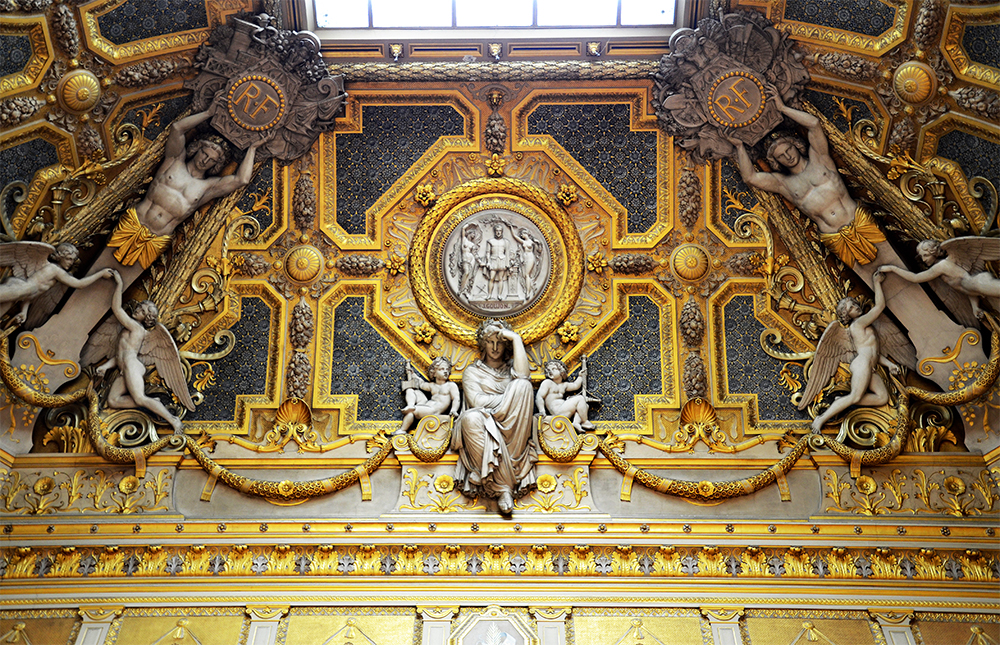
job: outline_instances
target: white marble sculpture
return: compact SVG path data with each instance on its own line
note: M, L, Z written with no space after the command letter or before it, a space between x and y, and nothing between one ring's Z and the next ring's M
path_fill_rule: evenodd
M844 298L837 304L836 311L838 320L831 323L824 332L817 345L808 381L799 406L800 410L808 406L829 382L842 362L847 362L851 373L850 392L834 400L828 408L812 422L812 432L818 433L827 421L853 405L873 407L886 404L889 399L888 387L875 368L881 364L893 374L899 373L901 365L911 368L915 367L916 357L914 350L902 332L882 315L886 303L881 284L885 275L875 273L875 303L867 313L863 313L857 301L852 298Z

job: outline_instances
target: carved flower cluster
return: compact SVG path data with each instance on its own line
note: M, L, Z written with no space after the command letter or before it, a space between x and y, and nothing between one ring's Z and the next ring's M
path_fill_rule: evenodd
M649 272L655 267L656 263L655 259L645 254L620 254L611 260L610 265L615 272L620 274L633 275Z
M153 59L134 64L121 69L114 77L114 82L123 87L141 87L159 83L174 73L180 66L177 61L164 59Z
M431 184L425 184L417 187L416 193L414 199L419 203L426 208L436 201L437 196L434 192Z
M556 197L562 202L564 206L568 206L572 203L577 200L576 186L569 184L562 184Z
M504 151L507 134L507 129L503 119L499 114L495 113L489 117L484 132L484 147L492 153L500 154Z
M311 173L307 171L301 175L296 183L292 204L293 216L297 227L302 231L310 230L314 227L317 205L314 185L312 179Z
M679 319L679 324L681 332L685 345L690 348L694 348L699 347L704 337L705 329L705 322L704 317L698 305L693 299L689 299L682 308Z
M567 321L566 320L556 331L563 344L571 344L577 342L579 338L579 328L575 325Z
M944 19L946 10L945 4L940 0L929 0L921 3L914 25L913 40L917 47L926 51L934 46Z
M380 270L385 266L385 262L379 257L367 255L347 255L336 259L335 267L345 274L353 276L365 276L370 275Z
M308 346L314 335L314 324L312 311L308 304L304 301L301 301L293 308L291 320L289 324L289 340L292 346L297 349L303 349Z
M502 175L507 161L495 153L485 163L488 175L491 176L497 177Z
M305 352L299 351L295 351L288 365L287 378L287 392L289 398L303 398L307 395L310 380L311 364L308 357Z
M682 382L685 394L688 399L703 398L707 396L708 389L707 378L704 361L698 353L692 353L687 356L685 361L682 378Z
M603 272L604 268L608 266L608 262L603 253L598 252L587 257L587 266L588 270L599 274Z
M679 218L686 227L690 229L697 223L701 208L701 201L702 197L700 180L693 168L685 168L677 184Z
M249 277L256 277L263 274L270 268L270 264L266 259L259 255L251 253L240 253L235 256L233 262L238 272Z
M819 56L818 61L825 69L846 78L861 81L873 79L878 75L878 65L874 62L853 55L842 53L827 53Z
M414 338L416 342L429 344L432 340L436 332L436 330L428 323L426 322L414 328Z
M24 96L5 99L0 102L0 126L9 127L16 125L34 115L39 109L45 105L45 102L32 97L28 97Z

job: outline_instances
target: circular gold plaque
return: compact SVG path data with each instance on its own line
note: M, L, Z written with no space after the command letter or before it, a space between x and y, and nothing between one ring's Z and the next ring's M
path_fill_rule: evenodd
M576 226L559 203L541 188L511 178L485 178L470 181L442 195L418 224L409 253L410 284L418 305L437 330L463 344L475 346L475 328L484 318L505 318L528 345L552 333L576 304L583 282L584 254ZM463 250L467 253L462 267Z
M933 71L927 64L911 61L900 66L894 74L893 85L894 90L898 97L905 102L912 104L918 104L927 100L932 94L936 88L937 80Z
M247 130L262 131L273 127L283 116L285 108L285 97L279 85L269 77L259 74L253 74L242 77L233 83L228 94L228 112L236 123Z
M712 85L708 95L708 107L713 119L723 126L737 128L748 126L758 119L763 112L766 102L766 97L763 83L753 75L745 71L735 70L721 75Z
M76 70L66 75L60 82L58 88L58 95L62 103L68 110L79 113L86 112L96 105L100 97L100 82L92 72L85 70Z

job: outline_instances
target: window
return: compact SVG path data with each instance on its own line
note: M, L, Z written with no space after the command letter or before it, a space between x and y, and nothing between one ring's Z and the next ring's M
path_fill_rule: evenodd
M500 28L516 30L521 29L619 28L665 26L673 25L677 14L677 0L504 0L496 4L478 0L315 0L316 27L322 30L397 29L479 29Z

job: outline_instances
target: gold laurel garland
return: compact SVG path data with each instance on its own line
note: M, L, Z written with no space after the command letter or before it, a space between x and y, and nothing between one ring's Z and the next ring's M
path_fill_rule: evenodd
M599 449L622 475L634 474L634 479L644 486L658 492L703 502L718 501L752 494L770 485L790 470L809 446L811 436L803 436L794 445L786 456L768 468L747 478L719 482L678 480L657 476L643 469L634 466L602 438L598 445Z
M479 178L465 183L442 195L421 220L414 234L410 251L411 259L410 284L416 300L432 324L440 331L458 342L471 346L476 345L475 329L457 323L440 304L435 301L430 288L430 281L423 261L429 248L432 236L439 221L462 202L480 196L491 194L518 196L541 208L548 216L553 218L565 244L567 258L583 258L583 248L574 224L565 213L564 209L551 195L540 188L513 178ZM576 297L557 298L555 305L520 330L524 344L530 345L551 333L572 310L576 302ZM567 274L563 288L565 294L577 294L582 287L584 275L582 262L571 262L566 265Z
M906 387L906 393L916 399L937 405L950 406L968 403L990 392L1000 373L1000 325L992 315L986 313L986 321L992 330L991 349L990 358L977 375L976 379L968 386L960 390L940 393L927 391L913 386Z
M95 450L100 456L108 461L121 464L130 463L144 464L146 459L168 446L175 449L179 449L187 443L187 437L183 435L172 435L160 438L156 441L138 448L128 449L110 445L102 432L103 423L99 415L99 400L92 381L86 389L81 391L88 400L89 406L87 418L84 422L88 436Z
M420 461L427 463L431 463L439 461L451 445L452 434L453 432L452 423L449 423L446 430L447 434L439 448L431 450L425 450L418 445L414 439L413 433L407 433L406 438L408 447L412 454L417 457ZM421 425L426 432L433 432L441 425L435 416L429 416L422 421Z
M864 450L851 448L833 438L827 437L822 437L823 444L846 461L850 463L852 476L856 476L860 474L859 470L861 466L886 464L900 454L909 434L909 401L908 388L904 388L898 380L893 377L892 382L900 394L896 409L895 426L892 437L887 444L879 448Z
M363 463L343 473L332 477L301 482L262 480L239 475L218 464L208 456L203 448L184 435L170 435L140 448L127 449L111 446L100 431L100 424L98 397L92 385L85 391L89 401L89 412L87 424L88 435L96 450L102 457L114 463L141 463L150 456L168 446L175 449L186 448L210 476L243 493L271 499L291 500L306 499L339 491L357 482L362 474L369 475L382 464L392 449L391 441L385 441L378 452Z
M0 378L10 393L30 406L48 408L62 407L83 400L86 395L86 391L82 389L68 394L49 394L39 392L22 381L10 361L9 348L9 336L15 331L16 326L0 332Z

